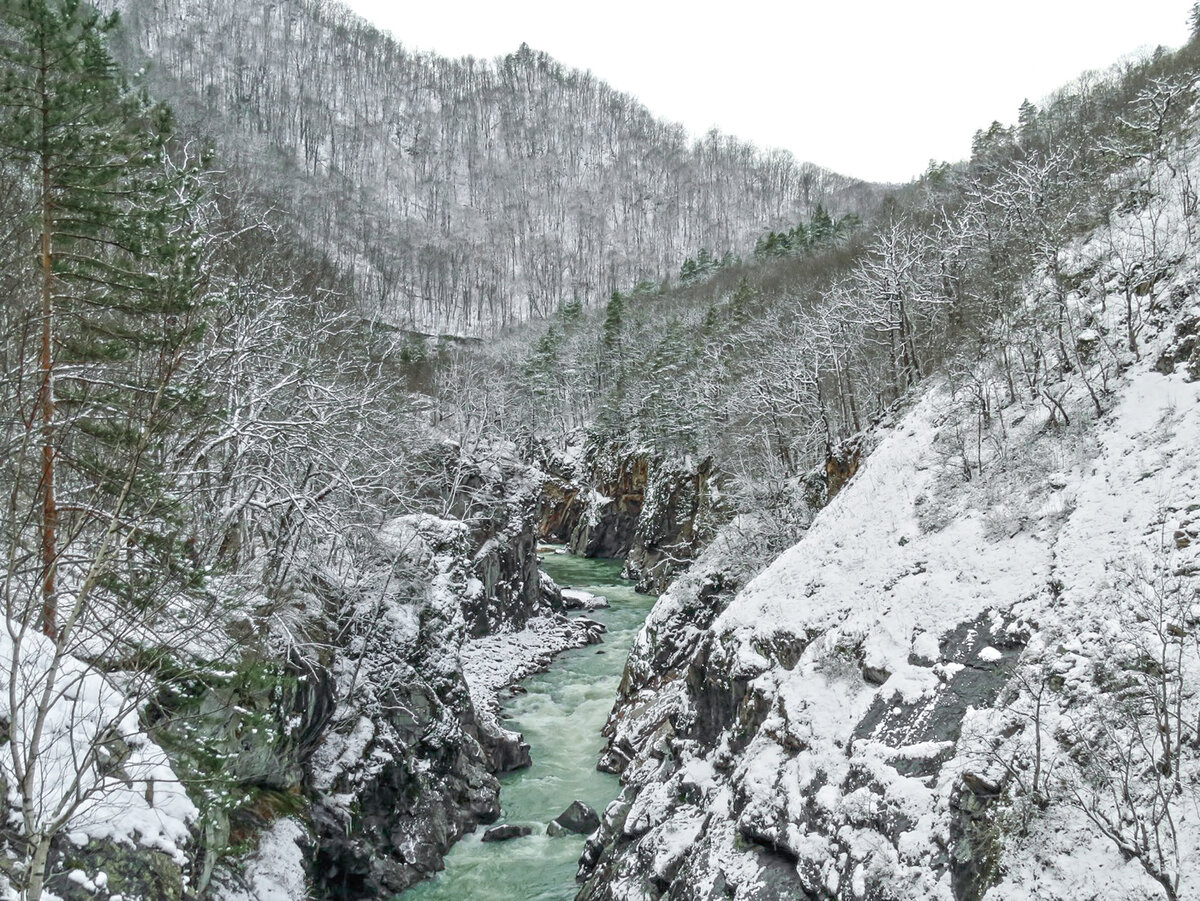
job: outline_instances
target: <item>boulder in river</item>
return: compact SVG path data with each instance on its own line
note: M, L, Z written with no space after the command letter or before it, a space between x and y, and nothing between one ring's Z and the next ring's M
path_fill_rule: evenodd
M511 824L504 824L488 828L481 837L481 842L497 842L530 835L532 831L531 827Z
M551 835L560 835L567 832L583 835L588 835L595 831L600 825L600 817L593 808L578 800L574 800L570 807L548 824L547 833Z
M581 610L590 611L601 608L606 608L610 606L608 599L590 592L569 587L560 589L562 607L567 610Z
M586 629L587 635L587 642L589 645L603 642L603 635L606 629L603 623L584 617L579 617L575 620Z

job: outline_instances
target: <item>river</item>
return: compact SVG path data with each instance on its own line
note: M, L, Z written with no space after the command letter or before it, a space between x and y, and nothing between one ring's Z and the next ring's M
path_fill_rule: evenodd
M547 672L533 676L522 683L528 692L504 703L505 727L521 731L531 747L533 766L501 776L501 818L496 822L532 826L533 835L502 842L481 843L482 828L458 842L445 859L446 871L398 896L403 901L573 901L578 887L573 879L585 837L572 835L550 837L545 834L547 824L578 798L600 812L620 791L617 778L594 769L603 743L600 733L613 704L627 654L655 599L633 592L632 583L620 578L621 561L583 558L547 552L542 568L560 584L606 596L612 606L585 614L606 624L605 643L563 653Z

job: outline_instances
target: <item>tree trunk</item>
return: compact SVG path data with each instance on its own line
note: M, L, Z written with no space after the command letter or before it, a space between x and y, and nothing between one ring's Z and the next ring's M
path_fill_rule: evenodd
M38 85L41 105L41 207L42 217L41 250L42 286L41 303L41 342L39 364L39 402L41 426L42 491L41 560L42 632L52 639L57 638L57 601L56 584L58 515L55 491L55 412L53 358L53 305L52 188L49 111L50 99L47 86L48 59L43 45Z
M39 835L32 838L30 842L34 844L34 851L27 876L27 887L23 901L40 901L43 891L51 840L50 835Z

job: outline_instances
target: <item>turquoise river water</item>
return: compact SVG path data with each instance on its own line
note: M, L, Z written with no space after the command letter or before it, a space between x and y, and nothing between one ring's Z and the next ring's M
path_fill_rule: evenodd
M607 597L611 606L586 615L607 625L604 644L569 651L557 658L550 670L524 681L527 693L504 703L505 727L521 731L531 747L533 766L501 777L501 817L497 822L532 826L533 835L495 843L481 843L482 828L458 842L446 858L446 871L398 896L398 901L572 901L578 889L573 879L585 839L580 836L547 837L546 825L578 798L601 812L619 791L617 778L594 769L603 743L600 732L611 709L628 652L655 599L635 593L630 582L620 579L621 561L583 558L547 552L542 566L561 586L579 588Z

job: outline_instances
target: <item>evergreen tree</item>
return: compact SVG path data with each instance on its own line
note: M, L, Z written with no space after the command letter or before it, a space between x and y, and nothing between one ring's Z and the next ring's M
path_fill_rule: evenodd
M535 397L542 399L551 399L556 395L559 365L559 350L561 339L556 327L552 324L534 345L532 351L524 361L523 372L528 388Z
M596 420L601 429L610 434L618 434L623 428L621 413L624 402L626 370L622 337L625 311L625 300L621 292L615 291L610 296L602 325L595 383L601 393L596 412Z
M811 245L819 245L832 239L834 235L834 227L833 222L823 205L819 203L812 217L808 231Z
M35 485L41 630L53 638L58 633L59 578L66 567L77 606L98 585L134 602L160 573L177 571L182 543L170 523L171 503L162 474L163 442L171 424L195 398L172 384L185 364L185 350L200 334L198 275L199 240L193 222L199 188L190 167L173 165L168 149L172 125L169 109L153 105L124 81L108 53L107 38L118 22L75 0L0 0L0 149L29 185L28 215L38 244L25 269L26 296L37 337L36 361L29 354L22 374L37 402L25 418L38 463L19 462L17 474ZM127 565L118 568L111 560L120 546Z
M607 306L603 325L602 342L605 351L610 353L619 354L621 342L621 332L624 314L624 299L620 292L614 291L611 295Z

